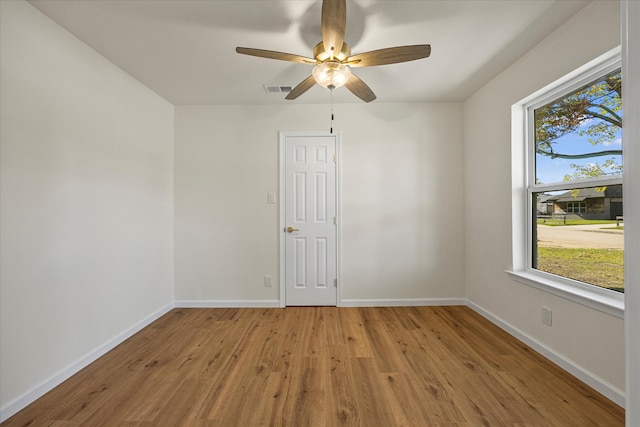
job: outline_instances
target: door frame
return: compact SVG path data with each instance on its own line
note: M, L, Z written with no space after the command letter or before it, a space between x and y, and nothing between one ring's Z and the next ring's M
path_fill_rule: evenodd
M341 189L342 185L341 180L341 137L340 132L336 131L332 133L325 131L279 131L279 138L279 226L278 230L279 240L279 304L282 309L286 306L286 300L285 296L286 288L285 284L286 276L286 235L284 230L286 226L285 220L286 204L285 181L286 177L285 172L286 167L285 156L285 143L287 137L325 137L330 136L335 137L336 149L335 186L337 223L336 224L336 263L337 289L336 306L341 306L342 298L341 257L341 232L342 216Z

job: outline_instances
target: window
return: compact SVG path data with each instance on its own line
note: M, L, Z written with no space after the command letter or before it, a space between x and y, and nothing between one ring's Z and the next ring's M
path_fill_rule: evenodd
M518 280L598 308L604 304L606 311L621 315L623 308L624 278L623 255L624 229L622 175L622 119L620 55L619 50L608 54L515 105L512 110L513 135L514 185L523 196L514 196L514 277Z
M586 203L584 202L567 202L567 212L570 213L586 213ZM566 220L565 223L566 225Z

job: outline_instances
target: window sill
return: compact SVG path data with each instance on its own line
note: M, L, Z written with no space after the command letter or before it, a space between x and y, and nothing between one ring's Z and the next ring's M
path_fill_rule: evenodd
M557 280L542 274L537 274L530 272L505 270L516 281L577 303L597 310L622 319L624 318L624 294L620 294L596 287L580 285L578 281L574 286L568 279L566 282Z

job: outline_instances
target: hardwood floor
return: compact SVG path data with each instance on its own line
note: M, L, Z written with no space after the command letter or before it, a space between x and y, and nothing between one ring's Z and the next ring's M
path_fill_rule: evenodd
M11 426L386 426L623 426L625 411L466 307L339 308L331 307L291 307L284 309L175 309L1 425Z

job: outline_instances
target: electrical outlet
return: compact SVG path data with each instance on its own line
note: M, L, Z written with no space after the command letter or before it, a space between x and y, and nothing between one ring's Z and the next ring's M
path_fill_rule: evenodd
M271 204L275 204L276 202L276 194L273 192L268 192L267 195L267 203Z
M268 275L265 275L264 278L264 286L267 287L272 287L272 276Z
M546 307L542 307L542 321L545 325L552 326L552 311L550 308Z

